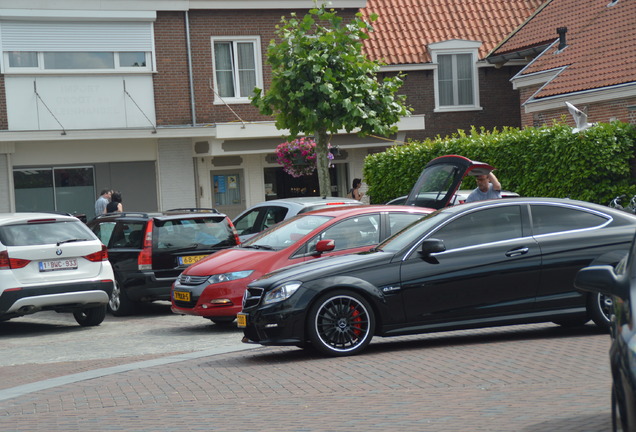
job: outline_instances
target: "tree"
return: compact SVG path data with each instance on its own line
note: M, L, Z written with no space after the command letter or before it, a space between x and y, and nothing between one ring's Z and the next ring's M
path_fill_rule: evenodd
M348 133L355 131L362 136L371 134L386 136L397 132L396 124L401 117L409 114L409 109L404 105L405 95L395 95L402 84L401 76L386 77L380 82L376 75L381 67L379 62L369 60L363 53L363 42L373 30L371 24L365 21L359 11L348 24L332 9L328 10L323 5L310 10L301 20L293 12L290 19L282 18L276 29L277 40L272 40L268 46L267 61L272 67L271 85L267 93L257 87L251 102L264 115L274 115L277 129L289 131L288 139L296 139L300 134L313 135L316 142L317 168L321 197L331 195L331 186L329 174L328 147L332 135L344 130ZM374 14L370 19L374 22L378 16Z

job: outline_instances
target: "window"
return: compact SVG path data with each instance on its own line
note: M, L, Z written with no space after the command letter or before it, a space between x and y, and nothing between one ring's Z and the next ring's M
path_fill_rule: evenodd
M440 55L437 57L438 61L438 66L439 106L447 106L474 105L472 62L472 54L453 54L451 55Z
M115 72L149 72L153 71L154 33L153 22L156 18L156 12L109 12L108 14L86 11L84 16L79 16L74 20L37 19L37 13L32 20L24 19L12 20L3 15L7 19L0 20L0 47L3 57L1 72L15 74L42 74L62 72L66 73ZM131 21L131 15L136 17Z
M240 102L248 103L254 92L254 87L262 87L262 73L260 63L260 38L242 38L230 40L212 38L213 54L215 94L215 103Z
M92 167L56 167L52 168L36 168L32 169L24 168L13 170L15 190L16 211L59 211L78 214L83 214L90 218L94 213L94 204L96 197L94 182L94 171Z
M119 53L113 52L36 52L11 51L5 54L6 71L12 73L30 73L47 71L86 71L95 70L106 71L110 70L117 71L150 71L149 63L150 53L142 52L123 52Z
M318 241L328 239L336 241L334 251L356 248L364 246L370 246L379 243L379 236L380 232L379 225L379 214L368 215L360 216L345 220L330 227L314 238L307 245L310 252L315 251Z
M567 207L543 205L531 205L533 229L534 235L538 235L598 227L608 222L607 218L600 215L573 208Z
M480 109L479 102L477 63L477 50L481 44L480 42L456 40L430 44L429 47L433 60L437 67L435 73L435 89L436 111L456 111Z
M446 225L432 234L431 238L440 239L444 241L447 250L512 239L522 237L521 210L520 206L503 206L472 212L462 216Z
M424 215L420 214L408 213L388 213L389 222L388 233L389 236L394 234L405 228L407 226L423 218Z

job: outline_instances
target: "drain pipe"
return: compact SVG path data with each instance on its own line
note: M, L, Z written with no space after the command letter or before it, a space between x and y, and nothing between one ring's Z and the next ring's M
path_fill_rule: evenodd
M192 117L192 127L196 126L196 113L195 100L193 78L192 58L191 45L190 35L189 14L188 10L185 11L186 40L187 48L188 73L190 92L190 98Z

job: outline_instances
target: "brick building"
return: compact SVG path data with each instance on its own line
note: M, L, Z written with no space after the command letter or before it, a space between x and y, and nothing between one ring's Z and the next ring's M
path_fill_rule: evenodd
M621 0L593 0L584 2L573 0L549 0L488 56L487 61L500 66L510 61L526 60L528 64L511 79L513 86L520 91L521 117L523 126L540 126L564 118L573 126L574 121L565 104L566 100L588 114L588 122L609 122L615 120L636 124L636 71L634 67L633 52L636 45L636 2Z
M51 210L93 214L93 203L100 189L107 186L121 191L127 211L153 211L179 207L214 207L233 216L246 207L266 199L299 195L317 195L317 178L291 178L275 161L273 150L285 134L275 128L272 119L261 116L248 102L254 85L266 89L270 78L265 59L267 46L282 15L306 13L314 1L130 0L109 8L109 1L85 0L80 5L72 0L49 2L0 0L0 130L0 211ZM361 177L365 155L408 140L450 134L459 128L519 126L518 94L508 81L519 71L522 63L510 63L499 69L483 60L491 49L533 12L541 0L512 0L503 9L498 1L334 0L330 3L344 18L359 11L381 15L366 49L370 58L386 60L381 73L406 73L403 91L415 112L398 123L399 132L394 137L361 137L342 133L331 140L341 151L332 168L332 195L344 196L353 177Z

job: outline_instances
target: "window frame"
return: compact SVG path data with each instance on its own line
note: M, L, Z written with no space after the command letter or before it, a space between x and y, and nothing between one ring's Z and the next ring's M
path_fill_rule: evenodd
M429 44L428 47L434 68L434 85L435 105L434 112L452 112L482 110L480 105L479 92L478 55L478 50L482 43L477 41L455 40ZM453 63L456 64L457 55L470 55L472 59L472 66L471 70L472 74L472 88L473 104L465 104L441 105L440 101L439 62L439 56L453 56ZM453 85L454 93L457 94L458 90L458 81L456 73L456 68L453 71Z
M148 73L153 71L152 53L147 51L134 51L145 53L145 66L133 67L120 66L120 54L126 51L107 51L113 55L114 68L77 69L69 68L59 69L45 68L44 59L45 53L56 53L56 51L37 51L37 65L29 67L21 67L11 66L9 57L11 52L29 52L27 51L4 51L2 54L4 69L4 73L9 74L91 74L118 73L124 72L129 73ZM96 51L66 51L63 53L70 52L98 52Z
M214 90L214 95L213 104L217 105L226 104L245 104L250 103L253 93L244 96L242 95L236 96L238 90L240 95L238 68L238 60L235 55L232 61L232 73L235 95L230 97L225 97L220 95L217 90L219 87L217 75L217 69L215 51L215 44L218 42L228 42L232 44L233 53L237 52L237 45L240 43L252 42L254 59L255 75L255 87L263 88L263 82L262 58L261 49L261 40L260 36L213 36L211 39L212 71L212 75Z

